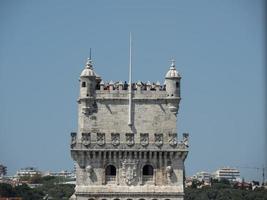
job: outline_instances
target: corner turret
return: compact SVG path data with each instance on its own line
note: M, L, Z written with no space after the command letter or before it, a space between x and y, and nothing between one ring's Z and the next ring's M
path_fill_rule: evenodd
M175 114L175 116L178 112L180 99L180 81L181 77L175 67L175 60L172 60L171 66L165 77L165 80L167 97L169 100L168 106L171 112Z
M175 64L175 60L172 60L171 66L169 70L166 74L165 78L166 88L167 96L170 97L180 97L180 81L181 77L177 70L176 71Z
M82 72L80 76L80 98L93 97L95 96L96 80L96 75L93 69L92 60L88 58L87 62L85 66L85 68Z

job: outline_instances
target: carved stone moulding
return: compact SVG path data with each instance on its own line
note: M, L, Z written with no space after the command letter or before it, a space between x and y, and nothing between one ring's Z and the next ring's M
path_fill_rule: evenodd
M90 145L91 141L91 133L82 133L81 142L85 147L86 145L86 147Z
M137 181L137 172L138 160L132 159L126 159L122 161L122 176L124 180L124 181L127 185L131 185L135 182Z
M99 146L103 146L105 143L105 133L97 133L97 143Z
M140 133L140 144L143 146L147 146L149 143L149 134L147 133Z
M162 146L163 144L163 134L161 133L155 133L155 145L158 146Z
M112 145L117 146L120 144L120 134L118 133L111 133L111 141Z
M178 142L177 135L177 133L169 133L169 138L168 142L169 140L169 145L174 147L177 146Z
M126 144L129 146L131 146L135 144L134 135L133 133L126 133Z
M92 177L91 176L93 172L93 167L91 165L87 165L85 169L88 175L88 177Z
M168 177L172 177L171 176L173 172L173 170L172 165L171 167L170 165L166 167L166 172Z

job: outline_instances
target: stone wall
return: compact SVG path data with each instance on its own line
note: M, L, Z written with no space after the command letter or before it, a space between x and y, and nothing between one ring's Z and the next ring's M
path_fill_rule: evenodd
M98 77L93 76L92 67L88 66L82 74L92 74L87 77L81 75L81 82L80 95L78 99L78 129L77 134L72 132L71 149L72 158L77 162L77 176L75 192L73 199L82 200L172 200L182 200L184 195L184 161L188 152L188 135L184 136L181 142L178 141L177 125L177 115L179 107L180 97L180 78L172 66L166 78L166 85L161 86L158 82L154 84L140 82L132 84L132 89L130 95L127 83L118 82L114 83L112 81L106 84ZM129 105L129 97L131 97L131 108Z

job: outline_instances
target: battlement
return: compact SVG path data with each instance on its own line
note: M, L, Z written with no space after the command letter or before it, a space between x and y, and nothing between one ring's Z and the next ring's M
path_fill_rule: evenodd
M129 85L125 80L124 84L122 81L118 81L114 83L115 82L111 81L108 83L104 83L106 82L102 81L98 84L96 84L96 90L105 91L117 91L115 90L121 91L125 91L129 90ZM166 85L159 85L161 84L157 81L155 84L153 81L151 85L150 81L149 81L145 83L140 81L136 82L138 83L132 83L131 87L133 91L166 91Z
M129 98L129 84L125 81L123 84L121 80L116 82L110 81L109 83L105 83L102 81L97 81L93 95L88 94L88 90L87 89L81 90L80 98L78 99L92 99L92 97L99 100L108 99L114 99L114 100L118 99L123 100L123 99L128 100ZM144 83L140 81L136 83L132 83L131 88L131 97L133 100L152 99L158 99L156 100L165 99L180 100L180 88L177 88L178 92L174 93L175 92L171 93L166 90L166 85L160 85L160 83L159 82L150 84L150 82Z
M71 149L78 149L89 150L93 151L96 150L100 151L101 150L105 151L110 150L134 151L137 149L140 151L148 151L146 150L155 151L188 151L188 146L189 146L188 142L189 134L184 132L182 141L178 141L178 137L177 133L156 133L152 134L146 133L139 133L135 134L131 133L111 133L83 132L80 138L77 137L77 133L73 132L71 134Z
M131 91L132 95L132 99L159 99L164 99L169 98L178 100L181 98L178 96L169 94L166 90L166 85L160 85L160 83L159 82L150 84L150 82L144 83L140 81L136 83L132 83ZM102 80L101 83L97 83L95 87L95 98L100 100L107 99L125 99L125 100L129 98L129 85L125 80L125 84L120 81L116 82L111 81L108 83L104 83ZM92 96L86 94L88 90L84 90L81 94L80 99L90 99Z

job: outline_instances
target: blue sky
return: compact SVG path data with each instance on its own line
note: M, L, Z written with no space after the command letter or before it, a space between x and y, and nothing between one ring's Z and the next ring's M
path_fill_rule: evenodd
M7 165L9 174L14 174L17 169L28 166L35 166L42 170L53 170L72 169L73 165L69 150L70 132L77 129L77 115L78 79L91 47L96 72L105 80L128 80L128 61L129 31L133 33L133 79L145 81L149 80L154 82L158 80L163 83L165 74L169 67L171 58L175 58L177 67L182 76L182 98L178 119L178 131L180 135L184 132L190 132L190 150L186 163L187 174L191 175L200 170L213 171L222 166L243 167L262 167L266 156L265 147L264 103L265 79L265 40L264 1L232 0L221 1L217 0L187 1L162 0L156 1L93 0L67 1L60 0L52 1L26 1L4 0L0 3L0 88L1 92L0 105L0 163ZM250 179L260 179L260 171L241 168L241 176Z

